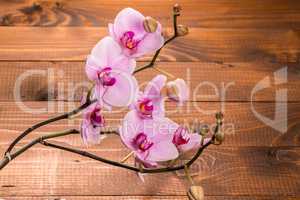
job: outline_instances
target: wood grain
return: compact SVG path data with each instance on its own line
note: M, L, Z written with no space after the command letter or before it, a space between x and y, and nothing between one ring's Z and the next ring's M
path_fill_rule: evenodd
M215 125L215 121L214 114L220 110L224 112L225 118L224 130L226 139L222 146L299 146L300 142L299 132L300 103L287 103L287 130L282 133L265 124L257 118L251 109L251 103L231 103L227 102L223 104L219 102L192 102L182 107L178 107L172 103L166 103L167 116L179 123L187 125L191 128L195 128L197 125L205 123L211 126ZM8 147L9 143L22 131L40 121L45 120L52 116L68 111L74 108L79 103L67 102L25 102L25 110L21 110L15 102L0 102L0 126L1 130L0 139L0 143L2 147ZM23 145L33 139L46 132L59 131L72 128L78 128L81 120L81 115L72 120L56 122L40 129L39 129L19 144ZM275 103L253 103L253 108L259 114L273 120L275 113ZM107 127L119 125L121 119L125 116L126 110L116 110L112 113L104 112ZM281 123L285 122L284 109L285 103L276 104L283 107L277 110L277 115L281 117L274 123L283 127L285 126ZM58 141L67 143L76 146L80 146L81 142L78 136L71 137L73 138L58 139ZM47 109L42 113L28 113L30 109L36 110L39 109ZM109 145L113 145L113 142L109 142Z
M32 197L26 196L16 197L12 196L4 197L3 196L4 200L46 200L44 199L51 200L170 200L188 200L187 196L179 196L181 195L173 196L148 196L142 195L144 196L44 196ZM238 195L224 196L221 195L217 196L205 196L205 200L297 200L297 197L287 196L274 196L270 195L264 196L236 196Z
M278 63L286 64L289 63L298 63L300 60L300 53L299 49L300 43L300 29L274 29L270 30L266 29L218 29L192 28L187 36L178 38L164 49L160 57L160 61L194 61L223 63L230 62L251 62ZM106 28L84 27L67 27L41 28L37 27L33 28L29 27L0 27L0 60L11 61L83 61L99 39L108 34ZM171 30L167 29L164 34L166 38L170 36ZM143 60L149 60L150 56L146 56Z
M135 174L126 170L120 169L93 161L65 152L38 146L37 146L14 161L0 172L1 177L0 182L0 194L4 196L9 195L66 195L70 194L77 195L127 195L131 196L140 195L184 195L188 185L181 172L177 174L171 173L146 175L144 185ZM299 195L300 177L299 157L300 151L299 147L232 147L217 146L208 148L191 169L195 182L203 187L207 195L290 195ZM96 148L89 148L90 152L119 161L126 153L123 148L106 148L100 146ZM2 154L4 149L1 149Z
M180 3L183 9L179 22L190 27L190 34L185 37L178 38L162 51L157 66L189 81L191 90L197 93L186 105L180 108L171 102L166 103L168 117L179 123L195 126L201 123L214 124L214 112L221 110L225 113L225 123L224 130L226 138L222 146L210 146L191 169L197 184L203 186L207 200L230 200L236 199L247 200L294 200L300 198L300 94L298 88L300 84L300 2L292 0L237 1L223 0L214 1L206 0L151 1L141 0L112 0L108 1L92 0L24 0L20 1L0 0L0 156L9 144L20 132L37 122L74 108L88 83L84 73L84 61L94 44L107 34L107 24L112 21L119 10L128 6L140 10L143 14L153 16L163 24L165 38L171 36L171 15L172 5L176 2ZM144 183L133 173L61 151L38 145L10 163L4 170L0 171L0 199L11 200L61 200L65 199L84 200L140 200L187 199L185 195L188 184L181 172L146 176ZM98 146L84 147L78 134L53 140L53 142L85 149L99 155L119 160L128 153L117 135L111 135ZM79 127L81 115L71 120L58 122L37 130L23 140L16 148L47 132ZM22 82L20 95L25 107L22 111L19 101L15 101L13 91L17 78L32 69L46 75L32 75ZM275 126L285 122L285 106L287 106L287 129L283 133L265 124L257 115L267 117L272 120L279 114ZM124 109L112 113L104 112L108 126L116 126L128 110ZM270 87L258 92L251 99L251 91L264 78L270 81ZM141 86L157 73L151 69L136 76ZM276 92L287 89L287 99L275 99ZM273 73L287 66L287 83L282 72L276 78ZM29 112L29 108L38 109L47 109L39 113ZM150 59L150 54L139 60L139 64ZM220 95L226 86L224 100ZM205 85L197 91L199 84Z
M75 0L70 1L64 0L59 0L55 1L49 0L25 0L21 1L0 1L1 24L8 26L104 26L113 21L116 14L122 9L126 7L133 7L146 15L150 15L156 18L165 26L170 26L171 22L170 18L172 7L175 3L179 3L183 7L182 15L180 18L180 22L192 27L219 28L276 28L292 28L299 27L300 21L300 2L291 0L266 0L258 3L250 0L238 1L223 0L217 2L206 0L196 0L184 1L180 0L164 1L152 0L151 2L144 0L122 0L101 1L89 0L85 1Z
M287 89L287 99L281 99L277 101L300 101L300 92L298 88L300 81L300 66L295 65L291 65L284 66L280 64L256 63L236 63L224 64L193 62L179 62L175 63L165 62L158 62L157 67L166 70L175 76L187 80L190 86L191 101L266 101L275 102L276 91ZM68 101L80 101L83 92L88 90L91 84L86 77L84 69L85 62L0 62L0 74L2 74L2 82L0 85L0 101L7 101L18 100L18 97L14 94L20 87L20 96L23 101L59 100ZM141 87L146 85L158 72L153 69L149 69L139 73L136 76ZM274 83L274 71L283 70L287 66L287 80L280 84ZM270 80L270 87L251 94L255 87L263 79L268 77ZM284 80L284 75L282 72L280 79ZM146 63L138 63L139 67Z

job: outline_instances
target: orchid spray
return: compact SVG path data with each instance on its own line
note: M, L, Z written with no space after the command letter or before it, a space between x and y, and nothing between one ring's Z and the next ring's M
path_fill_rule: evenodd
M173 121L166 116L165 101L176 102L179 107L189 100L189 92L187 83L183 79L174 77L167 72L154 66L162 48L177 37L187 35L188 27L181 25L177 25L177 18L180 14L180 7L176 4L173 8L173 23L174 35L165 41L162 32L162 27L160 23L151 17L143 15L139 12L131 8L125 8L118 13L113 23L108 25L109 35L100 40L91 51L86 60L85 71L88 79L93 82L93 86L83 98L80 106L74 110L38 123L29 128L19 135L11 144L6 151L4 157L0 162L0 169L4 168L8 163L36 144L42 145L74 153L101 162L133 171L139 174L159 173L184 170L187 178L191 185L187 193L190 200L203 199L203 192L202 187L195 185L189 172L190 167L210 144L221 144L224 138L224 134L221 129L223 117L221 113L216 113L216 125L211 131L205 126L192 130ZM131 152L121 161L113 161L93 154L86 151L53 143L47 140L54 138L61 137L72 134L80 134L85 145L100 145L104 136L111 133L119 135L122 142ZM69 118L82 112L83 118L79 130L73 129L44 135L32 141L19 149L13 151L16 144L23 138L36 129L56 121ZM113 130L107 130L103 110L112 110L117 107L126 107L128 111L119 127ZM161 73L157 75L146 85L143 90L138 87L138 83L134 75L149 68L154 68ZM154 53L152 60L144 66L136 67L136 59L148 53ZM185 153L192 150L196 152L188 162L181 164L176 163ZM132 156L134 157L134 165L126 164L127 160Z

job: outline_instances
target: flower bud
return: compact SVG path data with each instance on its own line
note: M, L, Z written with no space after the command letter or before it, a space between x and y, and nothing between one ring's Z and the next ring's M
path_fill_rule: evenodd
M182 79L176 79L176 80L168 82L166 86L167 96L168 96L170 100L177 102L181 103L180 104L188 100L189 96L189 89L187 83Z
M178 87L174 84L168 84L167 87L167 91L166 89L167 95L170 99L171 99L175 101L178 101L179 99L179 94Z
M222 121L224 117L222 112L218 112L218 114L217 112L215 116L217 120Z
M216 133L215 136L215 144L221 144L224 140L224 136L225 138L224 133L223 131L220 131Z
M205 137L209 132L209 128L208 125L202 125L200 128L200 133L199 131L200 135L201 135Z
M176 3L173 7L173 11L175 15L179 15L181 10L182 9L180 5Z
M204 200L204 192L202 187L200 186L198 186L194 185L190 187L187 193L189 200Z
M179 36L184 36L188 34L189 32L189 30L187 26L183 25L178 25L177 28L177 32Z
M157 21L153 18L149 16L145 17L145 18L143 22L143 25L146 32L151 33L155 32L157 29L158 25Z

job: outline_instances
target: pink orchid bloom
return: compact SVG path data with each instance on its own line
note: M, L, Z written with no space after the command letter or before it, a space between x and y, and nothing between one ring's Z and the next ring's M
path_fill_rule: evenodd
M162 47L164 40L161 33L161 24L157 22L157 27L155 32L150 33L145 30L144 25L145 17L139 12L131 8L125 8L119 12L114 21L114 24L109 24L109 28L110 36L114 38L118 42L122 48L125 55L134 58L139 57L148 53L152 53Z
M186 101L188 100L189 96L189 89L187 83L182 79L176 79L176 80L168 82L167 85L167 96L168 96L170 100L177 102L181 105Z
M95 144L99 143L101 139L100 135L101 127L105 126L104 125L104 118L101 113L101 109L99 104L97 103L98 102L94 103L85 109L83 115L83 120L81 126L81 136L83 140L84 144Z
M137 112L141 118L163 117L165 112L164 107L163 95L162 97L161 92L161 91L165 84L167 79L166 76L162 75L158 75L150 81L145 88L144 92L139 94L138 98L135 103L133 107Z
M190 134L187 129L181 126L177 125L176 124L177 128L176 131L174 133L172 142L174 143L180 152L185 152L190 150L199 148L201 145L201 140L202 136L197 133L194 133ZM210 139L206 138L208 139L204 139L204 144L208 142Z
M136 111L137 110L131 110L125 117L121 128L120 129L120 136L124 144L134 152L137 159L139 161L146 167L153 166L157 166L157 162L161 162L165 161L172 160L178 157L178 151L176 147L172 142L173 138L174 126L175 125L172 121L167 118L145 119L141 119Z
M88 57L86 64L86 71L87 77L95 83L96 83L94 93L97 98L102 105L106 105L107 107L116 106L118 107L127 106L132 103L132 102L136 97L138 85L136 80L132 74L136 65L135 59L131 59L123 55L121 47L110 37L106 37L99 41L93 49L91 53Z

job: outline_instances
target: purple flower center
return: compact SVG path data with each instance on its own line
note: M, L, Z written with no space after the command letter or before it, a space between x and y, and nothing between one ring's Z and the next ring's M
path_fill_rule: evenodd
M188 143L190 139L190 135L188 133L187 129L186 129L182 127L177 127L179 128L175 131L174 136L172 142L177 146L181 145L186 144Z
M94 127L98 127L103 125L104 121L103 116L102 117L100 110L101 112L100 108L95 108L91 113L90 118L91 122Z
M142 114L143 117L151 118L152 117L152 113L154 109L154 107L152 101L149 99L144 99L140 101L139 100L138 107L140 114Z
M121 42L123 45L125 47L131 50L135 49L137 46L139 42L139 41L134 39L134 34L135 36L134 32L130 31L126 31L128 32L125 32L121 38Z
M143 152L147 151L148 149L152 147L153 143L154 142L149 141L146 134L142 132L140 133L134 138L133 143L133 144L135 147Z
M116 82L116 78L112 76L111 71L113 70L109 67L106 67L98 73L98 77L101 83L105 86L113 86Z

